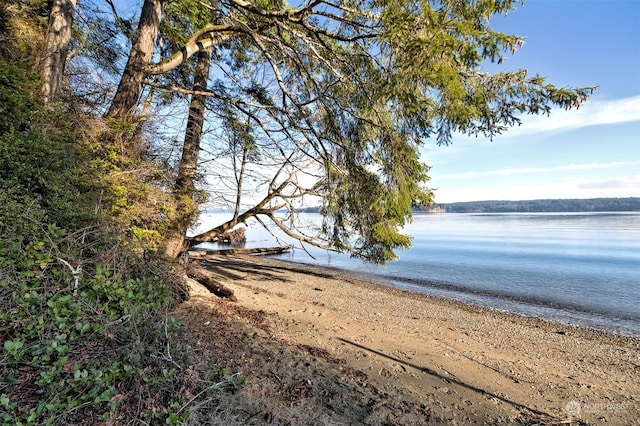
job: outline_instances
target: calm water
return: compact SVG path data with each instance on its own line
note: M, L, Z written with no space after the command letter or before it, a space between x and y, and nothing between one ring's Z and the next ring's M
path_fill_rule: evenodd
M414 237L412 248L398 252L400 258L384 266L375 266L352 259L347 255L331 254L309 247L314 259L302 250L279 256L283 260L341 268L373 280L406 289L577 325L603 329L640 337L640 213L592 213L586 214L417 214L404 231ZM248 231L248 246L274 245L273 237L253 224ZM308 215L309 220L314 221L314 215Z

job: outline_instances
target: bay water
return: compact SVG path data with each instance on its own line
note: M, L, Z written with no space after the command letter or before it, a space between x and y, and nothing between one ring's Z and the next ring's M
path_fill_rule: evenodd
M496 309L574 325L640 337L640 212L627 213L594 213L416 214L403 231L413 237L413 244L410 248L398 251L399 259L381 266L363 262L346 254L337 254L306 246L306 251L299 248L276 257L283 260L341 269L355 276L406 290L452 299ZM247 247L276 246L276 238L255 223L249 223ZM202 228L221 219L219 214L204 214ZM303 219L311 225L319 223L320 217L314 214L303 214ZM287 237L272 230L281 241L287 241Z

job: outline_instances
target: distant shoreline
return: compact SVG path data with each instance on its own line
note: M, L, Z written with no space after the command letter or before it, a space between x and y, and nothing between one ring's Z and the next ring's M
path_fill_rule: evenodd
M640 212L640 197L631 197L627 198L604 198L582 199L548 199L526 200L494 200L446 203L438 203L428 207L414 209L414 212L445 213L580 213L603 212Z
M611 212L640 212L640 197L629 197L625 198L602 198L580 199L545 199L523 200L492 200L446 203L435 203L430 206L412 208L414 213L536 213L572 213ZM298 210L301 212L319 213L321 207L310 207Z

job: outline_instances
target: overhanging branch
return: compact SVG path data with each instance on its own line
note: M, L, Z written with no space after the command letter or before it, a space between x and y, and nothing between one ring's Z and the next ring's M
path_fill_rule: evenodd
M166 85L156 82L148 80L144 80L143 84L153 87L172 92L188 95L204 96L218 99L233 105L236 106L242 105L244 106L265 109L277 109L276 106L259 104L236 100L222 96L214 92L208 91L194 90L173 86Z
M246 33L247 29L231 25L217 25L209 24L198 31L189 39L181 49L168 58L156 64L150 64L146 66L146 71L147 75L153 75L164 74L176 68L180 65L187 59L196 53L207 48L212 47L229 40L237 35Z

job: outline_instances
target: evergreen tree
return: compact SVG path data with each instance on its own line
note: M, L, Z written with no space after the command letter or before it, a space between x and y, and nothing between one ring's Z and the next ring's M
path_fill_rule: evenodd
M484 61L502 62L505 52L515 52L523 43L520 37L493 31L489 24L491 16L509 12L519 3L511 0L465 2L450 0L428 2L408 0L327 2L311 1L295 7L280 1L221 0L211 5L185 0L170 3L174 9L180 4L187 10L206 9L212 18L208 24L182 26L189 34L180 33L184 41L180 49L154 62L164 1L145 0L129 59L108 115L113 118L134 119L144 83L179 93L196 93L168 82L151 81L151 76L161 76L184 65L197 52L213 48L212 80L207 90L197 91L233 112L240 120L251 123L263 145L282 153L281 164L286 165L289 152L303 153L303 164L313 163L316 180L302 192L321 196L326 243L335 249L348 251L365 259L382 262L394 257L393 248L409 246L411 240L397 231L410 216L412 206L429 203L431 194L426 186L428 167L420 161L418 148L431 137L441 144L450 143L453 132L492 137L519 123L521 114L549 113L554 106L572 108L584 101L593 88L559 88L524 70L491 74L479 70ZM271 197L270 212L293 195L287 192Z

